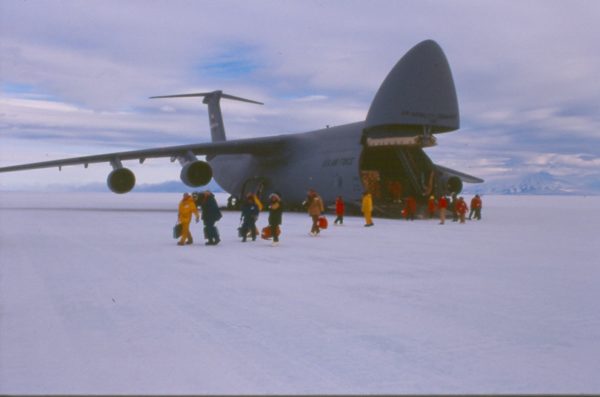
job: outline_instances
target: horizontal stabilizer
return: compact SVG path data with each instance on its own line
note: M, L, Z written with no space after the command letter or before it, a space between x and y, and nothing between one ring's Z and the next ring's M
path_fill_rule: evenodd
M459 178L464 182L471 183L482 183L485 181L484 180L464 173L445 167L436 164L435 166L441 171Z
M221 99L222 98L234 100L251 103L262 105L264 105L264 103L256 101L234 96L227 94L221 92L223 91L213 91L215 92L199 93L180 94L170 95L153 96L149 99L168 98L173 98L196 97L206 97L215 95L219 95Z

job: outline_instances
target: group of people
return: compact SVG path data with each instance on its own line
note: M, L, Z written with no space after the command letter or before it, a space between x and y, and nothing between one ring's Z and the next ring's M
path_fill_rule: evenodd
M450 202L445 196L442 196L436 201L434 196L430 196L427 207L427 211L429 218L433 218L436 208L439 212L440 224L445 224L446 210L451 212L454 222L460 221L460 223L465 223L466 215L467 211L469 211L469 207L463 197L459 197L455 194L452 194ZM468 218L470 221L473 217L478 220L481 220L482 200L478 193L472 199L470 205L470 210Z
M190 224L194 216L197 224L201 218L204 225L204 236L206 240L206 245L217 245L221 240L215 223L223 218L213 193L208 190L201 193L185 193L179 205L178 222L181 226L181 236L177 244L182 245L193 244L193 238L190 232ZM264 208L263 204L255 194L249 192L241 206L240 226L238 231L243 243L249 238L255 242L259 233L256 223L260 213ZM434 196L430 196L427 205L427 214L433 219L436 209L439 213L440 224L445 224L446 210L450 211L455 222L465 223L466 214L469 209L463 197L453 194L450 201L443 195L437 201ZM272 245L278 245L282 220L282 204L280 194L272 193L269 197L267 209L269 213L268 226L263 229L262 237L273 239ZM312 221L310 236L318 236L321 230L322 214L325 209L324 202L314 189L309 189L304 205ZM364 227L370 227L374 225L372 220L373 204L372 194L365 190L362 197L361 210L365 219ZM471 201L469 219L481 220L482 199L477 193ZM414 220L417 208L417 204L415 198L409 197L405 200L405 206L402 213L406 220ZM343 225L345 210L345 204L342 196L337 196L335 206L336 214L335 225Z
M193 196L188 193L184 193L178 209L178 222L181 226L181 235L177 245L186 245L193 244L193 238L190 231L190 224L193 215L197 224L200 219L199 206L201 209L201 216L204 226L204 234L206 241L205 245L216 245L221 241L218 230L215 223L222 218L221 212L214 196L209 190L198 194L194 192Z
M242 238L242 242L246 242L249 235L254 242L257 239L258 229L255 222L258 220L259 212L263 209L263 205L255 194L248 193L245 201L241 206L241 218L240 216L241 225L239 229L239 234ZM268 212L269 210L268 225L263 232L264 238L272 237L274 246L279 243L279 237L280 231L279 226L282 222L282 206L280 196L276 193L272 193L269 197Z
M221 219L222 215L213 193L207 190L201 193L184 193L178 209L178 222L181 226L181 235L177 244L181 246L193 244L193 238L190 231L190 224L194 216L197 224L201 218L204 226L205 245L217 245L221 240L216 223ZM246 242L248 236L255 242L258 232L256 224L259 212L264 207L256 195L249 193L241 207L241 213L239 233L242 238L242 242ZM269 196L270 202L268 206L269 218L268 234L273 237L273 245L277 245L279 241L279 226L282 222L282 209L280 196L274 193Z

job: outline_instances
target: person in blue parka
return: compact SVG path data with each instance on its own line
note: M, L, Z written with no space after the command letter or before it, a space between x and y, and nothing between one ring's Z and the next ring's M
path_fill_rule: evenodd
M242 242L246 242L248 234L249 232L253 241L255 241L257 233L256 228L256 222L258 218L259 212L259 208L254 198L253 194L249 193L246 197L245 203L242 203L241 210L241 219L242 223L241 228L241 232Z
M222 215L213 193L207 190L200 195L198 199L201 209L201 218L204 224L204 231L205 239L207 240L206 245L216 245L220 242L220 238L218 230L215 223L222 218Z

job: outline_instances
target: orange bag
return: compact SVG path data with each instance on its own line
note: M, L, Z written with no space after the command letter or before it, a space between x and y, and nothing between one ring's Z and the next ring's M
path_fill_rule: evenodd
M328 222L326 217L324 216L320 216L318 219L318 224L319 228L323 229L327 229L328 225Z
M262 229L261 238L267 240L272 238L270 225ZM280 229L278 225L276 228L276 235L279 236L280 234Z

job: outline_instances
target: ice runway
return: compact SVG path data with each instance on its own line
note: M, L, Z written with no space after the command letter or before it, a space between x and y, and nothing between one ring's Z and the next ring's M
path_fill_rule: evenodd
M598 262L600 197L484 197L483 221L464 224L375 219L375 228L363 228L361 218L347 217L343 227L330 226L318 239L308 236L310 221L306 215L285 213L281 246L271 247L264 241L241 243L237 237L239 213L225 212L219 227L223 241L218 247L176 246L170 235L180 194L114 194L0 193L0 394L159 394L460 393L600 393L600 266ZM196 242L201 242L201 225L191 225ZM258 225L265 226L267 214L261 214Z

